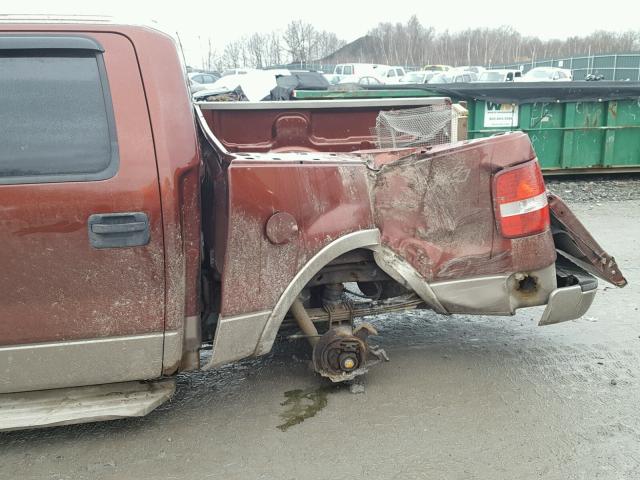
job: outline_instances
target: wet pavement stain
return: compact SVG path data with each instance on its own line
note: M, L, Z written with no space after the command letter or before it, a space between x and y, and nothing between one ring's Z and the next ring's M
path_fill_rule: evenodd
M300 424L305 420L314 416L326 406L328 401L328 394L338 390L338 386L332 385L327 385L307 390L297 389L288 391L284 393L286 400L280 404L288 408L280 415L284 422L276 427L283 432L294 426Z

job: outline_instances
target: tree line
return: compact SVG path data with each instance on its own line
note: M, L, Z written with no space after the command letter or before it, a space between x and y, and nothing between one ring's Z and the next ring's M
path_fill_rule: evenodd
M320 58L327 56L344 46L346 42L338 38L335 33L316 29L312 24L300 20L296 20L289 23L283 32L274 31L267 33L256 33L227 43L222 51L218 52L209 44L208 52L203 60L203 66L208 70L244 67L261 68L295 62L308 63Z
M368 36L374 41L363 43L370 47L359 52L360 58L349 61L378 62L388 64L415 65L436 64L463 65L480 65L484 66L531 62L537 60L592 54L622 53L640 50L640 31L614 32L598 31L582 36L571 36L564 40L555 39L543 40L537 37L524 36L510 26L476 28L455 32L446 31L436 32L434 28L422 25L414 14L405 24L381 23L369 32Z
M349 62L357 62L420 66L428 64L471 65L481 65L485 66L532 62L536 60L593 54L640 52L640 31L613 32L600 30L583 36L571 36L564 40L555 39L543 40L537 37L524 36L509 26L475 28L454 32L448 30L437 32L433 27L422 25L415 14L405 23L381 22L365 36L348 45L334 33L318 30L311 24L298 20L290 22L283 32L257 33L228 43L219 55L210 45L207 59L203 59L204 68L215 69L234 68L243 66L259 68L290 63L320 63L329 64Z

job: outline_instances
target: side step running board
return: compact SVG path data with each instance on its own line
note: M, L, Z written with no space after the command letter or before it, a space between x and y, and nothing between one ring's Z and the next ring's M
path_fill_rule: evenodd
M18 430L27 428L48 427L71 424L110 420L119 418L143 416L149 413L170 398L175 390L175 379L168 379L154 382L131 382L40 391L4 394L0 394L0 431Z

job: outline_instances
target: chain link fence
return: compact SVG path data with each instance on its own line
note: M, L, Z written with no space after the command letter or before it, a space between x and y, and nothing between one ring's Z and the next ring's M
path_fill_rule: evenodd
M640 81L640 54L611 54L609 55L601 55L581 56L556 59L551 59L528 62L515 63L498 66L492 66L491 68L500 68L521 70L525 73L535 67L558 67L572 70L574 80L582 80L589 74L598 74L603 75L605 80L634 81Z
M524 73L536 67L557 67L572 70L574 80L584 80L588 74L598 74L603 75L605 80L634 81L640 81L640 53L633 54L615 54L580 56L552 59L539 60L531 62L523 62L500 65L492 65L487 68L494 69L511 69L520 70ZM327 64L298 62L267 67L268 68L285 68L291 70L303 70L320 71L324 73L333 73L336 64ZM419 66L404 65L405 72L420 70Z

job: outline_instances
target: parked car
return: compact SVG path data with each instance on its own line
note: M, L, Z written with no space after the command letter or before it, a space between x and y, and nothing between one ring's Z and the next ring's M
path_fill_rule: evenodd
M423 84L427 83L433 76L438 73L434 71L413 71L415 72L410 72L400 79L400 83L419 84Z
M251 72L256 71L256 69L247 67L244 67L240 68L235 68L227 69L223 71L221 77L223 77L233 75L243 75Z
M194 93L204 90L212 88L215 82L220 78L210 74L196 73L188 73L188 80L191 92Z
M191 80L192 79L187 79L191 93L195 93L206 89L208 88L204 85L202 85Z
M380 71L376 76L380 78L385 84L396 84L401 83L401 78L405 75L405 71L403 67L394 66L389 68L385 72L385 70Z
M518 70L497 69L495 70L486 70L479 74L477 81L480 82L507 82L522 81L522 72Z
M463 72L450 70L446 72L442 72L435 75L427 82L430 84L461 83L468 83L474 81L477 77L475 73L471 72Z
M202 85L206 85L215 83L221 76L208 73L197 72L193 72L188 74L188 78L194 82Z
M528 135L520 132L434 147L375 149L377 137L371 133L381 110L450 104L449 98L380 99L259 102L191 102L178 48L170 36L148 27L104 22L46 23L30 18L18 23L0 22L0 67L9 61L12 68L0 68L0 266L0 431L145 415L172 396L178 372L212 368L270 352L278 336L307 339L315 372L334 381L345 381L365 373L373 362L386 358L383 351L368 344L366 336L378 333L370 324L352 324L353 317L425 307L441 314L513 315L518 309L545 304L541 325L578 318L588 310L596 292L597 276L621 286L625 281L617 266L558 197L548 193ZM354 302L344 297L344 282L356 282L365 301Z
M351 75L347 76L343 76L337 84L347 84L370 85L383 85L384 83L383 79L372 75Z
M452 67L447 65L425 65L422 70L429 71L441 72L445 72L451 69L452 69Z
M345 77L351 77L356 76L360 77L365 76L373 76L382 79L383 74L391 69L391 67L387 65L377 64L353 63L347 64L339 64L335 66L333 75L338 79L336 83L339 83Z
M460 66L455 68L464 71L470 71L478 75L478 76L483 72L487 69L486 68L481 66Z
M554 67L536 67L527 72L522 78L522 81L527 82L561 81L572 81L572 74L571 70Z

